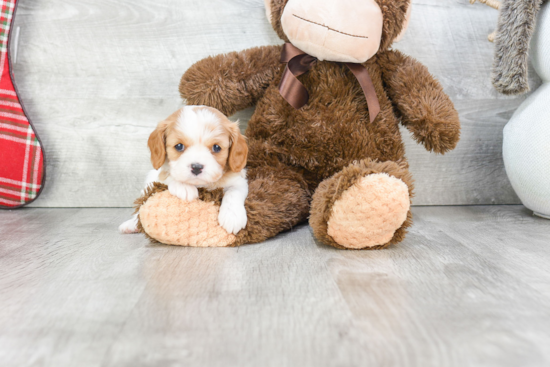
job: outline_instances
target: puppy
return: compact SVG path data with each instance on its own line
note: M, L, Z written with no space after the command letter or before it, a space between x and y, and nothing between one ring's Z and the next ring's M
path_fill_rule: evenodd
M198 198L198 188L202 187L211 190L223 188L224 194L218 217L219 224L229 233L236 234L247 225L247 216L244 204L248 193L248 186L245 167L247 160L248 148L245 137L241 134L237 123L232 122L224 115L216 109L204 106L185 106L160 123L149 137L148 144L151 154L151 161L155 169L148 174L145 187L156 181L167 184L169 193L189 202ZM137 215L119 226L120 233L137 233Z

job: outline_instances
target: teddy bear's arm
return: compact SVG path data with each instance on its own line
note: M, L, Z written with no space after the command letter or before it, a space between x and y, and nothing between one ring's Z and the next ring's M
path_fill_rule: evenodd
M216 108L228 116L232 115L238 111L254 105L263 95L266 89L283 67L280 61L282 46L265 46L253 48L238 52L233 52L206 58L196 63L187 70L181 80L179 89L182 97L191 105L205 105Z
M414 59L404 55L398 51L388 51L380 55L379 61L386 90L402 123L413 135L416 140L424 145L427 150L442 154L455 148L460 136L460 123L458 114L452 102L439 83L429 72L426 67Z

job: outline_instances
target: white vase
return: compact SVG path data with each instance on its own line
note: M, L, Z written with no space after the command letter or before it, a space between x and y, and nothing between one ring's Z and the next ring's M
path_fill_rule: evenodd
M504 128L503 155L506 171L513 187L523 204L538 216L550 219L550 3L546 2L543 6L539 15L535 32L531 42L531 59L535 70L543 82L542 86L533 93L518 109Z

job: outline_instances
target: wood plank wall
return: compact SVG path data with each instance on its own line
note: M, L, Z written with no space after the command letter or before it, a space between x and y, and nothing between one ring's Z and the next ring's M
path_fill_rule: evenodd
M21 27L14 73L24 102L46 148L48 182L42 197L34 203L34 207L131 207L150 166L146 141L155 124L182 105L177 90L180 75L193 63L206 56L261 45L281 43L267 22L262 0L43 0L37 1L22 0L13 27ZM502 129L523 98L498 96L490 84L493 47L485 38L496 26L497 12L485 6L469 4L469 0L414 0L412 21L407 36L395 47L422 61L442 83L459 110L463 124L462 139L456 150L444 156L430 154L414 143L404 129L407 152L416 181L415 205L484 204L510 204L519 202L506 177L501 156ZM237 117L246 122L253 110L240 112ZM534 75L532 82L535 86L539 82Z

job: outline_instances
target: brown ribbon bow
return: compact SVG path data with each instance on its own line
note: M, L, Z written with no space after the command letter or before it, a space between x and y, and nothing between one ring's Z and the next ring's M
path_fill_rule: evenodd
M307 54L289 43L286 43L283 47L281 58L281 63L287 63L279 87L280 93L286 101L296 109L299 109L309 102L309 94L307 90L297 77L306 73L317 63L317 58ZM373 122L380 111L380 104L374 86L367 69L362 64L352 63L344 63L356 77L364 92L369 112L371 124Z

